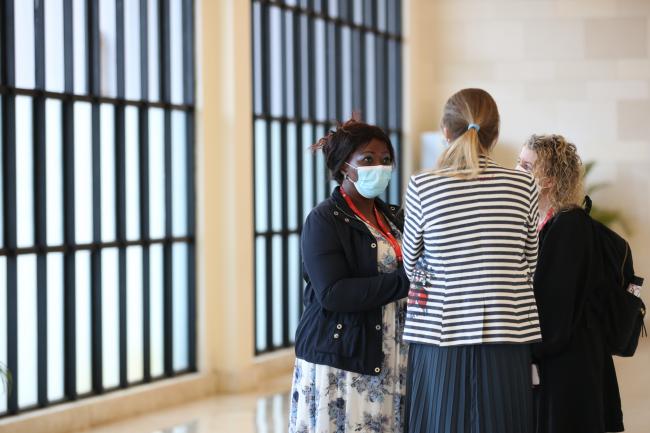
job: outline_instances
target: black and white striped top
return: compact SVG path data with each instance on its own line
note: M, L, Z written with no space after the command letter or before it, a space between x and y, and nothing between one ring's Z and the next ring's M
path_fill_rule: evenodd
M405 341L444 346L489 343L519 343L540 341L541 335L532 282L537 260L538 189L531 174L497 166L491 159L481 157L484 169L476 179L464 179L448 176L440 172L415 175L410 179L405 202L406 217L403 240L404 266L411 283L404 336Z

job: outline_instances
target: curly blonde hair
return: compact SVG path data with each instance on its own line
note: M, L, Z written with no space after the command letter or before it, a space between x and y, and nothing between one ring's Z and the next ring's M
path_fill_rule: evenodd
M525 144L527 148L536 152L537 158L533 168L533 173L536 178L550 180L547 198L550 204L555 211L578 207L583 197L583 165L575 145L567 141L562 135L532 135Z

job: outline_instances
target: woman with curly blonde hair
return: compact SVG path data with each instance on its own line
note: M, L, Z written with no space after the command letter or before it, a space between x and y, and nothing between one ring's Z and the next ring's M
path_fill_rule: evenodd
M517 168L533 174L540 188L539 211L540 215L538 263L534 277L534 288L542 334L542 342L533 345L533 361L539 369L539 384L535 389L537 433L598 433L623 431L620 397L612 357L606 349L595 292L599 286L600 272L598 259L594 254L594 235L590 218L580 205L583 195L582 181L583 167L575 146L560 135L532 135L523 146Z
M522 149L519 160L518 168L533 174L538 181L541 193L539 205L540 219L540 230L548 220L547 217L559 211L578 207L583 198L583 188L582 179L583 171L582 164L575 145L566 141L562 135L532 135Z

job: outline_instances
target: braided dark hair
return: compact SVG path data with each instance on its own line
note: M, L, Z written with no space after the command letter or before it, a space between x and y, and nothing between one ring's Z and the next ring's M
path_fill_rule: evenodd
M327 166L330 172L330 176L339 184L343 183L344 178L341 172L342 166L357 149L375 139L385 142L388 148L392 161L395 161L394 149L388 135L379 127L362 122L355 116L342 123L338 123L336 129L328 131L328 133L311 146L312 151L317 152L322 151L325 156Z

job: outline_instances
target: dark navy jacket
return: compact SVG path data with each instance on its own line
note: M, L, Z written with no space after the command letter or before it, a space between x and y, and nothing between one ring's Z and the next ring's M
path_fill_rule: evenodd
M309 362L326 365L363 374L375 375L380 374L383 360L382 343L382 306L407 296L409 283L402 265L394 273L378 274L376 239L348 206L337 187L330 197L318 205L307 217L301 239L304 278L307 283L304 294L304 310L296 332L296 356ZM402 231L403 222L397 215L397 208L385 204L377 199L376 207Z

